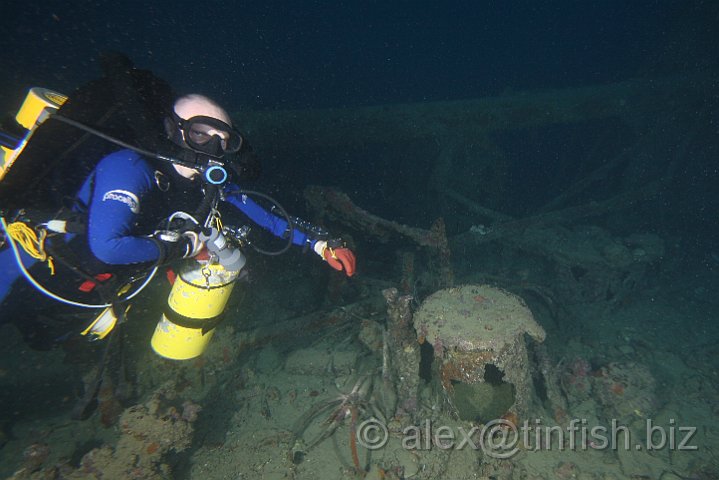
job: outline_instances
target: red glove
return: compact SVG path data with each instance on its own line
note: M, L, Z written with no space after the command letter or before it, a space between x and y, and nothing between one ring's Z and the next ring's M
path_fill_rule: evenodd
M340 271L344 270L347 276L351 277L355 274L356 259L354 253L349 249L345 247L332 248L328 246L326 241L317 241L314 247L315 252L319 254L333 269Z

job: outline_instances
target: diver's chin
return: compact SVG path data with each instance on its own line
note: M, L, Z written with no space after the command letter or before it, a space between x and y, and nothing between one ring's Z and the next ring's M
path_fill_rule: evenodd
M174 164L173 166L176 172L181 176L185 178L190 180L194 180L199 175L199 171L195 169L181 165Z

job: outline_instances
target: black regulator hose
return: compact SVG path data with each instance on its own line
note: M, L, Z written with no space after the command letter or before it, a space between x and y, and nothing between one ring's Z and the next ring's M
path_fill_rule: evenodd
M54 119L82 130L121 147L132 150L142 155L159 160L192 168L196 168L196 164L172 157L170 157L138 147L106 134L101 131L57 113L50 116L49 119Z
M203 222L207 220L211 210L214 206L219 193L219 189L217 185L206 183L205 186L205 193L202 200L193 215L196 220Z
M240 189L230 191L228 194L235 194L257 196L266 200L273 204L288 224L288 232L289 232L286 244L281 249L274 251L270 251L262 249L251 244L250 245L253 249L259 253L270 256L275 256L283 254L290 249L293 243L294 235L294 223L284 208L272 197L266 194L257 191Z

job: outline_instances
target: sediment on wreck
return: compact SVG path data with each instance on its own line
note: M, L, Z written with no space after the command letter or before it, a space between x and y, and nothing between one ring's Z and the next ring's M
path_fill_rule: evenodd
M434 350L433 375L432 381L439 383L446 396L448 412L463 420L485 422L504 417L515 422L519 419L525 419L540 408L532 376L533 366L528 355L527 342L542 342L545 338L545 331L534 319L532 313L521 298L499 288L487 285L466 285L437 291L424 301L414 316L414 326L420 341L430 343Z

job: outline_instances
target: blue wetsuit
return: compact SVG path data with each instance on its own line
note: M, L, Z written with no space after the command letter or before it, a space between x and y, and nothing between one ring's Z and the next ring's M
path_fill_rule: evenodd
M148 237L159 223L180 207L169 205L170 211L158 211L155 198L163 195L157 185L158 170L136 152L129 150L120 150L104 157L84 183L76 197L76 209L87 211L87 246L94 257L107 266L138 264L157 261L161 255L156 243ZM236 207L257 224L279 237L287 235L287 221L267 211L248 197L231 192L237 186L228 186L225 201ZM7 294L20 273L9 248L0 253L0 302ZM299 230L293 232L293 244L312 246L315 241ZM33 263L32 259L23 253L24 264L28 267Z

